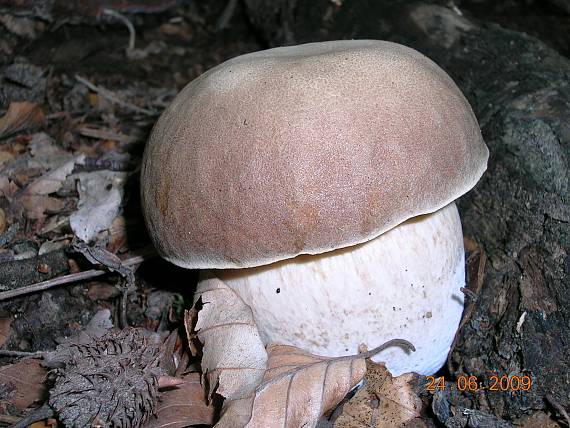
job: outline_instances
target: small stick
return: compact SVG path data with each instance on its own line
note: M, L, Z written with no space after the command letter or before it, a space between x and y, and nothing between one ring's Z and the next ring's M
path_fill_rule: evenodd
M12 290L0 292L0 301L1 301L28 294L46 290L57 286L84 280L100 276L109 272L106 270L93 269L85 271L66 275L51 279L27 286L22 287ZM122 261L122 266L131 266L139 264L148 259L156 256L155 252L132 257Z
M144 141L144 137L138 136L127 135L120 133L107 129L100 129L87 126L84 125L77 128L80 135L92 138L104 140L114 140L120 142L127 143L133 143L138 142L142 140Z
M119 319L121 328L125 328L128 326L127 315L128 293L128 289L127 284L123 284L120 288L121 293L121 298L119 310Z
M44 357L44 353L40 351L36 352L15 351L9 350L0 350L0 357L10 357L21 358L25 357L42 358Z
M97 93L103 97L111 101L124 107L143 114L151 116L155 115L152 111L139 107L131 103L125 101L120 98L113 92L107 89L100 86L96 85L84 78L78 75L75 75L76 80L84 85L91 90Z

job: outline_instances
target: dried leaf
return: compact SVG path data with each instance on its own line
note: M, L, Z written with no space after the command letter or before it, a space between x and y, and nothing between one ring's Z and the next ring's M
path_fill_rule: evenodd
M516 427L523 428L533 428L537 427L546 428L560 428L560 424L554 421L552 417L542 411L538 411L530 415L526 415L514 422Z
M65 162L61 165L47 172L33 182L27 187L26 192L27 194L46 195L56 192L61 188L67 176L71 174L75 166L75 164L81 162L84 157L85 156L81 155L77 157Z
M40 361L36 359L26 359L16 363L0 367L0 383L3 389L10 392L8 398L18 409L23 410L36 401L42 399L45 394L45 387L43 383L47 372L40 364Z
M364 376L366 369L365 359L368 355L330 358L313 355L294 347L282 345L270 345L268 349L268 367L262 382L251 397L230 402L216 427L221 428L236 428L246 427L250 428L274 426L289 428L316 426L320 416L338 404L345 396Z
M26 212L26 216L31 219L40 219L44 217L46 213L56 213L61 211L65 208L65 203L63 200L53 197L45 195L23 195L19 200L19 201Z
M175 388L162 393L159 399L159 404L156 413L146 424L144 428L180 428L195 425L213 425L214 411L214 406L206 404L206 397L200 381L200 375L197 373L191 373L183 377L183 383Z
M251 394L260 383L266 370L267 356L251 311L250 307L244 303L236 293L219 279L212 277L201 281L196 292L196 298L201 297L203 306L198 315L198 319L194 330L196 335L203 345L202 370L208 383L208 396L211 396L217 386L216 392L229 400L234 400L246 397ZM191 331L191 326L187 326L187 331Z
M341 414L334 423L334 428L385 428L400 427L404 424L419 416L422 405L421 400L413 390L409 382L413 378L413 374L409 373L393 378L383 364L377 364L367 360L367 368L364 385L344 406Z
M14 159L14 154L8 151L3 150L1 151L0 152L0 166L9 161L13 159Z
M123 189L127 176L125 172L99 171L77 174L80 181L78 189L80 197L77 211L71 215L70 222L71 227L76 235L82 240L86 242L92 241L97 235L101 231L108 229L119 212L123 197Z
M41 109L37 104L26 101L22 102L11 102L5 115L0 118L0 138L2 138L44 122L45 118Z
M58 191L62 187L65 180L72 172L76 164L83 161L84 155L73 156L57 146L47 134L43 133L36 133L32 138L29 144L31 152L33 156L28 162L28 167L32 169L37 168L46 170L41 176L28 185L18 200L21 205L24 209L28 218L33 219L43 219L46 214L61 212L65 207L65 201L48 195Z
M28 144L29 149L32 157L28 162L28 168L42 168L48 170L52 170L62 165L73 158L73 154L72 154L56 144L54 140L47 134L43 132L38 132L40 133L33 134Z

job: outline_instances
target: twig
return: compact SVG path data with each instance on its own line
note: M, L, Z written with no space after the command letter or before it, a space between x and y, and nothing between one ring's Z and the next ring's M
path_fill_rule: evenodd
M42 351L36 352L15 351L9 350L0 350L0 357L8 357L21 358L26 357L39 358L43 358L44 354Z
M100 129L87 126L84 125L77 128L80 135L92 138L104 140L112 140L129 144L141 141L144 141L144 137L141 135L127 135L113 131L109 129Z
M113 102L131 110L147 115L152 116L156 114L151 111L137 106L133 104L123 100L117 96L114 92L100 86L96 85L84 78L78 75L75 75L76 80L84 85L91 90L97 93L103 97Z
M238 2L237 0L229 0L221 15L217 21L215 28L217 32L223 30L227 26L233 15Z
M46 290L61 285L76 282L104 275L109 272L105 270L92 269L85 271L66 275L41 282L34 284L3 292L0 292L0 301L5 300L24 295ZM126 259L122 263L123 266L131 266L139 264L151 258L156 257L155 251L149 252Z
M135 48L136 34L135 27L127 17L120 13L116 11L111 9L106 8L102 10L102 13L111 16L120 20L128 28L129 34L129 42L128 46L127 51L131 51Z
M119 310L119 316L120 328L124 328L128 327L127 313L128 297L128 293L130 288L126 280L122 286L118 287L121 292L121 298Z

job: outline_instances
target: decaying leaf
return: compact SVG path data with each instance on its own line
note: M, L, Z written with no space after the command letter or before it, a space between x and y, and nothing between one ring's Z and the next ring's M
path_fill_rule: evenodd
M277 426L286 428L307 427L315 427L322 415L337 405L351 389L361 381L366 371L366 359L386 348L393 346L400 346L414 350L409 342L397 339L388 342L372 351L350 356L331 358L313 355L294 347L282 345L272 345L268 347L268 366L262 382L249 397L226 403L222 417L215 427L222 428L261 428L271 426Z
M200 282L196 296L201 298L203 306L199 313L194 333L203 345L202 371L205 375L208 386L208 397L215 391L228 400L235 400L249 396L261 382L266 368L267 354L261 339L250 308L241 300L237 294L222 281L213 276ZM191 327L187 326L188 332Z
M67 176L71 174L74 168L75 164L80 162L85 157L82 155L67 161L42 175L42 176L35 180L25 189L28 194L43 195L47 195L58 191L61 187Z
M32 135L28 145L30 153L32 156L28 161L28 168L39 168L47 170L52 170L65 163L74 157L73 154L65 150L53 140L54 139L44 132L39 132Z
M41 109L37 104L25 101L21 102L11 102L5 115L0 118L0 138L2 138L44 122L45 118Z
M183 383L174 388L161 393L155 416L151 417L145 426L147 428L180 428L195 425L212 425L214 416L214 406L206 404L206 397L198 373L190 373L183 377Z
M24 359L15 364L11 364L0 367L0 384L2 390L8 391L7 399L13 403L15 407L21 410L26 408L36 401L44 397L46 390L43 383L47 372L40 364L40 360L36 359Z
M32 157L28 162L28 167L32 169L36 168L46 171L29 184L19 198L19 202L26 212L26 216L31 219L41 219L47 214L56 213L62 211L65 207L65 200L48 195L56 192L62 187L64 182L72 172L76 164L83 162L84 156L80 155L74 156L68 153L54 143L54 142L46 133L38 133L33 135L32 139L29 144Z
M120 208L123 198L123 189L127 176L125 172L101 171L96 171L78 174L79 182L78 190L80 197L77 211L71 215L70 222L71 227L76 235L84 241L89 242L93 240L99 232L108 229L119 213Z
M542 411L538 411L530 415L526 415L516 421L515 421L514 425L520 428L533 428L537 427L546 428L560 428L561 425L554 421L552 417L548 414Z
M19 202L26 212L26 216L30 219L42 219L46 214L60 212L65 207L65 203L63 200L47 195L24 195L20 197Z
M342 412L333 425L336 428L393 428L400 427L404 424L419 416L423 404L408 382L413 378L413 374L409 373L393 378L383 364L376 364L369 360L366 363L367 368L363 387L344 405Z

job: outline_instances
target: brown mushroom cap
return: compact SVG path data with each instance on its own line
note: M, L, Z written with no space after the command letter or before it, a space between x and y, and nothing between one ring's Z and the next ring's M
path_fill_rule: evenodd
M488 152L470 105L449 76L431 60L410 48L384 41L359 40L316 43L272 49L236 57L206 72L186 86L158 120L146 148L142 171L142 204L149 232L162 257L186 268L238 268L258 266L304 254L316 254L368 241L410 218L440 209L472 188L486 169Z

